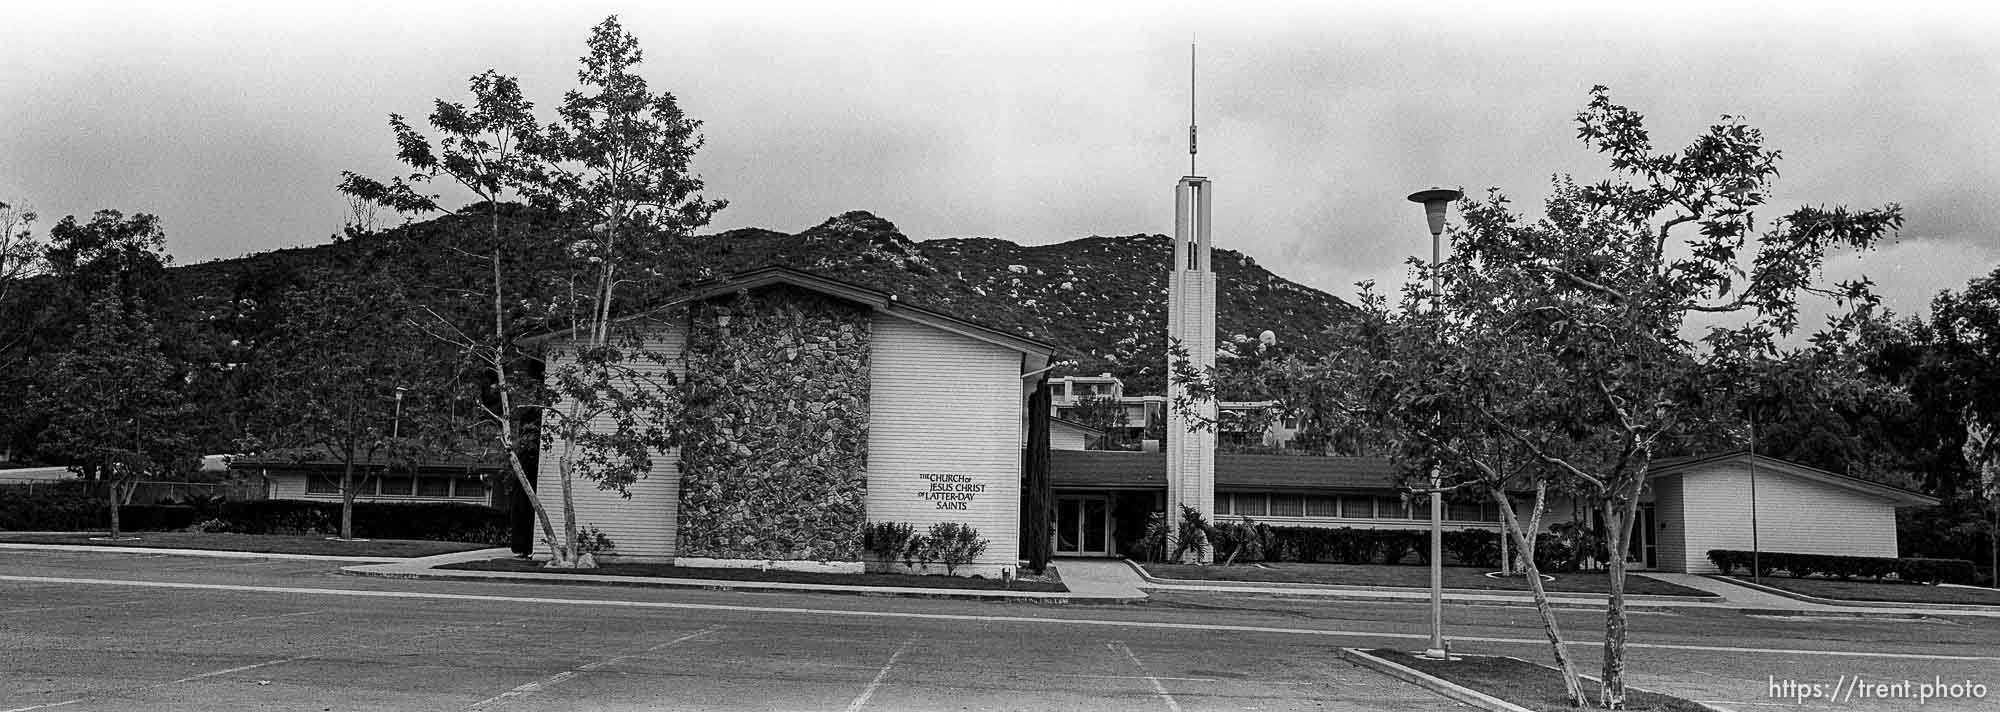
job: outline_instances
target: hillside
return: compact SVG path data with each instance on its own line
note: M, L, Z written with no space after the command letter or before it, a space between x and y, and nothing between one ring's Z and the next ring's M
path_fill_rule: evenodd
M1130 393L1163 393L1167 267L1171 257L1171 239L1163 235L1095 236L1047 245L1025 246L990 238L909 239L889 221L862 210L843 214L794 235L764 229L740 229L696 237L688 263L665 267L672 281L686 283L771 264L781 264L896 294L903 301L1056 344L1059 358L1077 362L1054 371L1055 375L1111 373L1125 379ZM484 265L450 255L446 247L476 240L476 223L456 214L338 243L264 253L177 268L177 281L210 302L271 302L281 290L388 257L413 270L412 279L440 297L462 287L477 289ZM1212 256L1220 284L1218 325L1223 341L1250 339L1263 330L1273 331L1281 342L1310 351L1325 344L1324 330L1351 307L1334 297L1274 275L1237 251L1219 250Z

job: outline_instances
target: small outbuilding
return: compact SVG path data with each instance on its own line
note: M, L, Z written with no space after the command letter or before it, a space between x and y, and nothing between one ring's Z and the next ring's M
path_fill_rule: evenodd
M1896 508L1937 505L1936 498L1775 458L1738 452L1656 461L1649 476L1655 530L1648 532L1656 547L1658 569L1700 574L1718 572L1706 553L1714 549L1771 551L1794 553L1882 557L1898 556Z

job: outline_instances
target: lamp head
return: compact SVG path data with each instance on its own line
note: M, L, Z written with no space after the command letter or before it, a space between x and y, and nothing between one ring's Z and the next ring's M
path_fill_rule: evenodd
M1442 233L1447 209L1450 202L1463 198L1463 190L1458 188L1433 187L1409 195L1407 199L1424 205L1428 226L1432 235L1436 236Z

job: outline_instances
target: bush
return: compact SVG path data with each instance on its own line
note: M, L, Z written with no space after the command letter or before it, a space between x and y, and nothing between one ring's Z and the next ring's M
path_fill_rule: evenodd
M978 530L966 524L954 522L941 522L932 525L927 538L936 553L936 558L945 565L947 575L953 575L957 567L970 563L986 550L989 542L979 538Z
M1759 576L1782 570L1794 577L1821 575L1845 580L1855 578L1880 579L1893 575L1900 580L1916 583L1973 583L1977 578L1976 569L1970 560L1956 559L1871 557L1779 552L1754 552L1716 549L1708 551L1707 556L1725 576L1739 569L1749 572L1755 559Z
M368 538L437 540L502 545L509 541L509 519L506 513L486 506L466 503L392 502L356 502L354 508L355 536ZM330 535L338 534L340 503L297 500L254 500L224 503L219 517L231 528L242 533Z
M1267 560L1272 548L1271 528L1246 516L1238 522L1225 522L1214 525L1214 546L1218 563L1253 562Z
M106 500L101 496L92 496L82 481L45 484L0 486L0 530L27 531L84 531L108 529L109 515ZM200 519L198 507L170 504L135 504L120 506L120 528L125 531L160 531L185 529Z
M104 499L89 497L83 482L64 482L60 483L25 485L0 485L0 530L25 531L78 531L102 529L108 526L108 514Z
M864 529L864 549L874 554L878 562L885 567L900 559L905 560L911 558L911 545L917 536L913 525L899 522L878 522L871 524Z
M1442 548L1456 560L1459 565L1491 568L1500 565L1500 540L1499 533L1491 530L1477 529L1462 529L1443 532L1442 541Z

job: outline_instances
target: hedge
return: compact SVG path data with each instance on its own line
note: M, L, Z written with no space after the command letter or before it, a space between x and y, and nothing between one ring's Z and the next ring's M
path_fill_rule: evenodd
M1750 571L1754 560L1760 576L1781 570L1793 577L1820 575L1841 579L1861 578L1880 579L1893 575L1900 580L1918 583L1944 583L1971 584L1977 579L1976 569L1971 561L1956 559L1874 557L1778 552L1753 553L1749 551L1715 549L1707 553L1708 558L1726 575L1738 569Z
M437 540L504 545L509 541L509 519L507 513L483 505L449 502L358 502L354 504L353 523L356 536L368 538ZM337 534L341 508L340 503L280 499L225 502L216 521L204 523L205 530L255 534Z
M131 531L156 531L194 528L205 531L262 534L338 534L340 503L296 500L262 500L227 502L206 499L184 503L129 505L120 508L121 529ZM354 516L356 535L369 538L434 540L500 544L507 542L508 514L485 506L465 503L356 502ZM87 495L83 486L64 487L37 484L30 495L27 486L0 486L0 530L25 531L85 531L106 529L110 523L104 499Z

